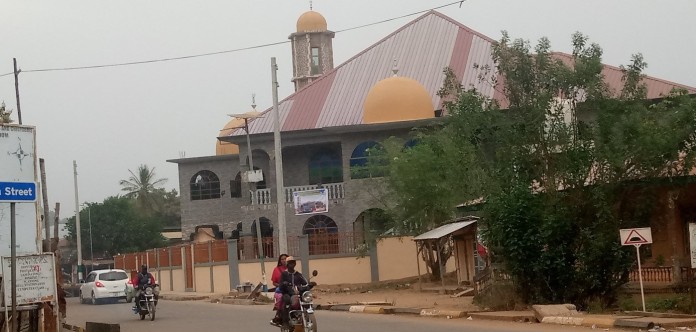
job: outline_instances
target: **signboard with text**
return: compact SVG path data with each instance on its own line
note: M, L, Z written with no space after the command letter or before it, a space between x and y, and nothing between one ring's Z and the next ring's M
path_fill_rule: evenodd
M17 256L17 282L16 280L17 305L29 304L40 302L54 301L56 292L56 281L54 257L52 253L44 254ZM9 288L11 284L11 273L9 273L11 266L11 257L2 257L2 268L5 272L6 280L5 304L11 304L11 293Z
M696 268L696 223L689 223L688 226L689 235L690 253L691 268Z
M35 202L37 197L36 194L36 183L32 182L0 182L0 202Z
M18 255L35 254L40 252L40 221L38 199L40 195L37 186L38 179L36 170L38 163L35 141L35 128L30 126L7 124L0 124L0 180L3 184L0 197L0 256L10 257L10 240L11 236L10 219L10 202L18 202L22 204L16 204L16 249Z

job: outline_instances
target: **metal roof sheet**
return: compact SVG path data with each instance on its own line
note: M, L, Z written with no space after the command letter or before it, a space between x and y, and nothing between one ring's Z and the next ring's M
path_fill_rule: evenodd
M498 86L493 86L489 81L479 79L482 70L474 68L474 64L495 68L491 53L495 41L436 11L430 11L402 27L281 101L279 105L281 131L291 131L363 124L363 103L371 87L379 81L390 76L394 58L397 62L398 75L412 78L421 83L432 96L432 104L440 110L442 103L437 93L444 78L443 68L451 67L465 88L474 88L486 96L496 99L504 109L508 104L500 88L503 78L498 74ZM644 77L650 99L666 94L674 87L684 88L696 94L696 88L689 87L651 77ZM265 117L250 121L250 134L269 133L273 131L273 117L270 108L264 111ZM603 73L609 86L615 90L622 86L622 73L620 68L605 65ZM553 53L565 61L572 61L571 56L564 53ZM236 130L229 134L236 137L245 134L243 130Z
M414 241L431 240L439 239L462 229L476 223L478 221L474 220L473 221L464 221L456 222L444 225L417 236L413 239Z

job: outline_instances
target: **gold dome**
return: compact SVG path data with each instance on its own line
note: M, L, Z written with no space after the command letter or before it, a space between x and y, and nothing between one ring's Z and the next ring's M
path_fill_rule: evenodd
M418 81L405 77L399 77L395 76L377 82L370 90L365 100L364 104L363 123L379 123L434 118L434 108L432 104L432 98L426 89Z
M216 155L239 154L239 146L235 144L227 142L222 142L219 140L217 140L216 145ZM244 119L236 118L232 118L220 131L218 137L228 136L229 135L236 130L244 126ZM244 114L255 115L260 113L256 111L251 111Z
M310 10L310 11L303 13L298 19L296 24L297 32L312 32L327 31L327 23L325 19L322 15L317 12Z

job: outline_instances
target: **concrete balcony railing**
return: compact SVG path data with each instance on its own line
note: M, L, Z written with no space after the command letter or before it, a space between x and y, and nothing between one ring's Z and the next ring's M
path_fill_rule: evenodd
M331 183L322 185L322 187L328 190L328 199L343 199L345 196L344 183ZM285 203L293 203L293 193L298 191L302 191L318 189L320 187L317 185L304 185L306 186L301 186L285 187Z
M259 189L250 191L250 205L265 205L272 204L272 191L276 189ZM328 190L328 199L343 199L345 196L344 183L333 183L322 185L322 187ZM293 193L299 191L314 190L320 187L316 185L307 185L303 186L299 186L285 187L284 189L285 203L293 203Z
M271 196L271 189L259 189L255 190L251 190L250 193L251 201L251 205L265 205L270 204L272 203Z

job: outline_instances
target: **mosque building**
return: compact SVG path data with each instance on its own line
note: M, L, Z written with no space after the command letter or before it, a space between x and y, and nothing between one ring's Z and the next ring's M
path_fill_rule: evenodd
M256 222L260 223L262 236L277 244L277 204L284 204L288 243L300 235L310 235L310 254L337 254L344 246L354 246L364 239L364 233L381 227L372 219L382 207L370 188L378 174L369 174L363 167L368 157L367 151L389 137L401 138L405 147L415 143L411 134L413 128L432 125L441 120L443 100L437 95L444 78L443 68L450 67L465 88L472 88L506 106L503 94L488 82L479 79L480 67L495 66L490 52L495 41L436 11L431 11L415 19L334 68L332 44L335 34L320 13L311 10L298 17L295 32L290 34L294 92L278 103L282 137L283 195L277 198L273 139L274 119L271 108L259 111L254 104L249 112L224 124L216 139L216 153L212 156L168 160L178 165L181 200L182 229L184 240L197 240L237 238L256 233ZM293 203L293 193L324 187L328 193L328 211L322 213L298 214ZM685 88L696 94L696 89L646 76L649 98L656 98L676 87ZM608 86L620 86L622 73L619 68L605 65L604 74ZM251 165L263 175L262 182L243 181ZM251 118L248 123L251 157L248 152L244 117ZM271 245L265 255L276 256L278 250ZM323 234L321 242L312 242L312 235ZM557 52L558 57L570 57Z

